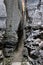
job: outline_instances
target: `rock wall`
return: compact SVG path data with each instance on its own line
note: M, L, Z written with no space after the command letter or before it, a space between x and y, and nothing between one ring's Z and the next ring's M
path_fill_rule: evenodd
M20 20L20 16L21 18L20 13L18 7L18 1L16 0L0 0L0 25L1 23L0 28L0 43L1 41L0 46L3 46L5 48L3 50L4 54L3 52L4 56L10 56L11 54L12 53L8 54L7 54L10 50L11 52L14 51L17 45L18 41L18 37L17 32L19 26ZM5 53L6 53L6 54L5 55Z
M6 20L7 16L6 9L4 2L4 0L0 0L0 47L1 49L3 42L2 44L2 40L4 36L3 35L5 34L6 26Z
M28 16L26 22L24 30L25 30L26 38L24 42L24 52L23 56L28 59L26 60L30 62L30 65L43 65L43 18L42 20L43 16L43 11L42 13L43 9L43 4L42 0L37 0L39 1L35 0L36 1L32 2L34 0L29 0L31 1L27 0L26 6L27 8L26 7L27 11L25 12L28 12ZM30 3L30 4L29 5L29 3Z

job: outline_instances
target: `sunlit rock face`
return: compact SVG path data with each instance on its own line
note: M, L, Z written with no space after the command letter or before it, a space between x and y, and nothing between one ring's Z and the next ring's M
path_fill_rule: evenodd
M3 3L4 1L5 0L0 0L0 3Z
M40 2L38 1L40 0L33 0L35 1L31 0L31 1L28 0L27 3L28 16L31 18L32 18L32 26L40 26L43 22L42 23L43 17L43 2L41 0L40 11L38 7L40 6L38 6Z
M40 26L41 24L42 15L41 11L37 9L34 14L33 17L32 25L35 26Z
M4 2L4 0L0 0L0 25L1 23L0 28L6 28L6 16L7 18L6 8Z
M6 12L6 8L4 2L4 0L0 0L0 17L6 17L7 16Z
M24 57L26 57L30 63L30 65L43 65L43 3L42 5L43 1L41 0L42 1L36 0L29 0L31 1L28 0L27 2L28 6L27 4L28 15L27 22L26 20L27 25L25 27L25 32L26 38L24 42L24 48L25 50ZM33 1L34 1L34 2L33 3ZM34 5L35 5L35 6L34 7ZM34 12L33 13L33 11L34 11ZM30 22L31 22L31 23L30 24Z
M30 16L31 18L34 13L37 7L37 5L39 2L39 0L33 0L35 1L31 0L27 0L27 7L29 16Z

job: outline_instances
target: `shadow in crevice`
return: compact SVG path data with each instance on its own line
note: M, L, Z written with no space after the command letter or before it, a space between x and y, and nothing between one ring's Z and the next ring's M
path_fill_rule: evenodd
M18 39L17 48L17 50L19 46L23 37L23 26L22 28L23 24L22 19L19 24L18 31L17 30Z

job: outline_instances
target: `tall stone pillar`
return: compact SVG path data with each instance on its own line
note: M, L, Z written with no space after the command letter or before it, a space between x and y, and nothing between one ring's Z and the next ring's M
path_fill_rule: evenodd
M7 14L6 29L6 33L5 37L6 35L4 45L5 45L4 49L6 53L9 53L7 52L9 51L13 49L14 51L17 45L18 39L18 37L17 32L20 21L19 11L18 8L18 4L17 0L4 0L6 6ZM9 54L5 54L9 56L12 54L9 55ZM7 50L8 50L8 51L7 51Z

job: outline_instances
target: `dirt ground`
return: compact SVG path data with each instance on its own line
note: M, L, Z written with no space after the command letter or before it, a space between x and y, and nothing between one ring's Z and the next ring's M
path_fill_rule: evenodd
M13 62L21 62L23 58L23 55L22 54L24 46L23 40L22 38L19 44L18 48L19 49L15 51L13 55Z

